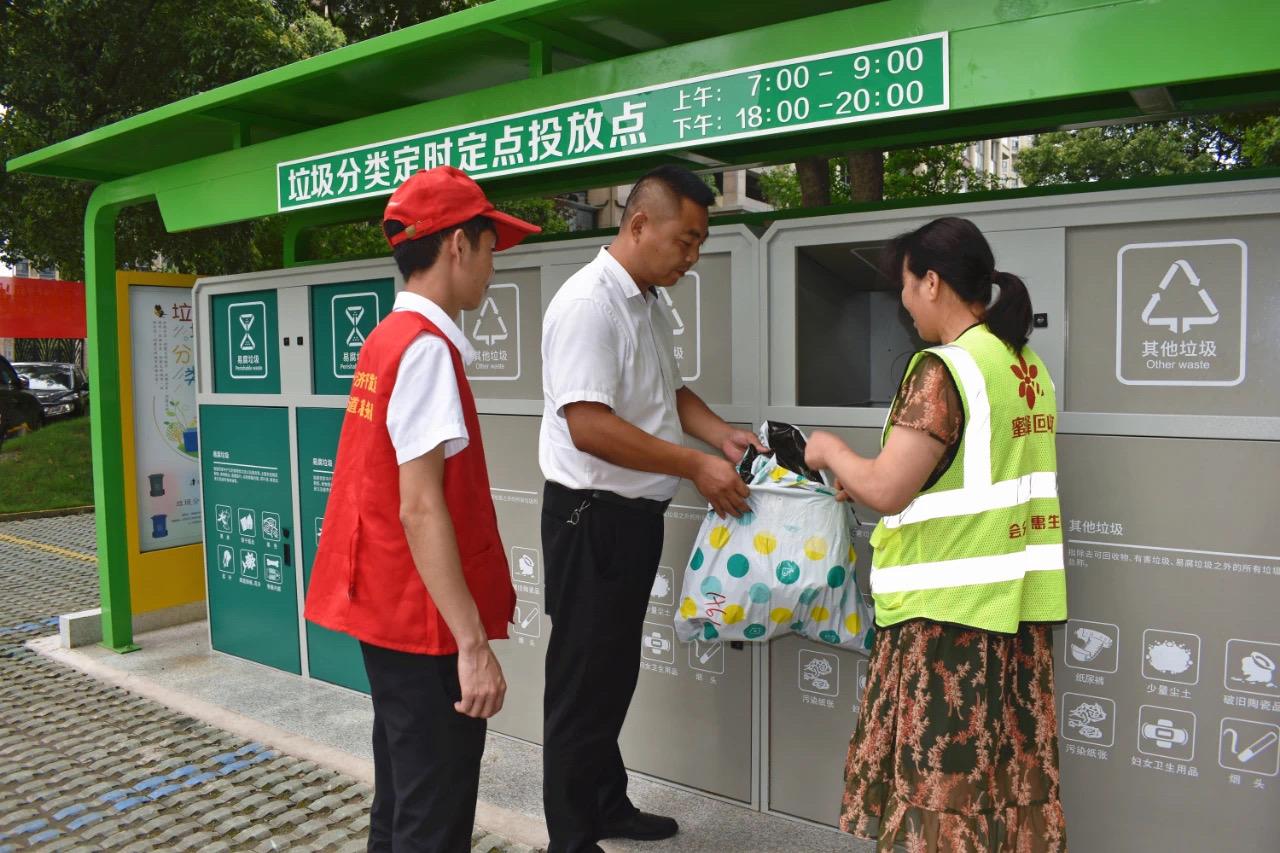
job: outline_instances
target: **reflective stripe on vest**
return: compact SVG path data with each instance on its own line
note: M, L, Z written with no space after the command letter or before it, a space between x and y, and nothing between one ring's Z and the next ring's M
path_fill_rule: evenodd
M1014 408L1016 376L1003 388L1009 368L1003 357L1010 352L984 325L968 331L954 343L925 350L941 357L953 375L965 405L964 435L952 466L960 466L959 488L936 485L918 495L902 512L882 518L873 537L874 553L870 586L877 603L877 622L883 626L912 618L928 618L997 631L1014 632L1021 619L1050 620L1065 618L1064 558L1056 473L1044 458L1051 437L999 433L993 444L993 394L997 395L994 408L1004 418ZM999 455L1006 443L1026 440L1038 444L1008 448L1015 455L993 460L993 445ZM1053 394L1046 394L1040 418L1054 411ZM956 475L949 471L942 480L955 486ZM994 471L1001 470L1008 479L996 480ZM884 440L892 427L886 422Z

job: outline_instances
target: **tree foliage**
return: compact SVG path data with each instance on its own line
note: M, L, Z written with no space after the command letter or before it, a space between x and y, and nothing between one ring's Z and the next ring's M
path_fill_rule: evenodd
M977 172L963 163L964 143L892 150L884 155L883 199L889 200L942 195L970 190L996 188L999 180ZM760 182L764 199L779 210L815 206L812 200L805 198L794 166L786 165L762 172ZM854 198L849 178L849 163L847 157L835 157L828 160L829 204L843 204Z
M205 0L197 5L175 0L0 0L0 163L159 106L342 46L477 4L477 0L343 0L330 4L313 0ZM167 269L211 275L280 267L284 221L276 217L176 234L167 233L155 204L126 208L117 225L117 265L126 268L152 268L159 257ZM64 278L83 277L83 219L92 184L0 171L0 260L29 259L40 267L55 266ZM349 257L386 252L378 222L318 229L307 236L306 257ZM538 223L549 233L567 230L567 220L554 199L532 199L499 206Z
M1178 120L1053 132L1038 135L1034 145L1023 149L1015 160L1015 169L1026 185L1066 184L1209 172L1251 167L1280 165L1280 119L1275 114L1253 113L1183 118Z
M23 0L0 7L0 102L6 109L0 120L0 162L164 104L341 46L344 35L300 2L257 0L206 0L196 7L180 0ZM0 255L10 260L25 256L41 266L56 266L65 278L83 275L83 216L92 187L87 183L0 172ZM264 261L278 260L279 248L265 248L264 239L280 231L279 222L245 223L182 234L167 235L154 204L124 210L117 227L117 260L124 267L149 267L158 254L174 269L210 273L258 268Z
M338 0L331 2L324 0L310 0L310 7L318 13L327 15L328 20L342 31L351 43L392 32L474 6L480 5L487 0Z

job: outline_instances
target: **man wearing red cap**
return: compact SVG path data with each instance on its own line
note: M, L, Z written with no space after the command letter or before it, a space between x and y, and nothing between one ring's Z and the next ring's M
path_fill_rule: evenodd
M369 335L360 353L340 439L333 482L306 603L306 619L359 639L372 692L375 783L368 847L369 851L469 851L487 720L501 709L507 684L488 641L506 638L515 600L491 498L475 403L463 367L475 354L451 318L480 306L493 273L492 252L510 247L539 228L495 210L476 183L456 168L442 167L414 174L392 194L384 215L384 229L405 282L392 311Z

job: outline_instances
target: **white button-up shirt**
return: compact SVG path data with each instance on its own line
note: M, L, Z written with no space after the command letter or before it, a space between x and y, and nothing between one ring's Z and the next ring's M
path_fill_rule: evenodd
M654 289L642 290L606 248L595 259L573 275L553 297L544 317L542 342L544 409L539 446L539 463L546 479L574 489L607 490L626 497L670 500L680 484L677 477L623 468L575 448L563 409L576 401L606 404L617 416L659 439L681 445L683 434L678 416L675 392L684 385L675 363L671 311Z
M469 441L462 410L457 381L448 344L438 336L424 332L413 339L403 353L388 405L387 428L395 450L398 464L403 464L427 453L443 443L446 459L466 448ZM474 349L448 314L431 300L411 292L403 291L396 295L393 311L415 311L430 320L460 352L464 365L471 363L475 356Z

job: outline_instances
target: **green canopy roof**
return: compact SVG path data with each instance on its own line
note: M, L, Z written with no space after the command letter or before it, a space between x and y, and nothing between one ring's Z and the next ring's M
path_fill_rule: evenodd
M874 0L805 0L795 3L742 0L728 17L723 4L662 0L498 0L340 49L160 107L9 161L10 170L105 182L259 142L528 78L534 52L548 50L547 63L534 71L559 71L777 22L868 4Z

